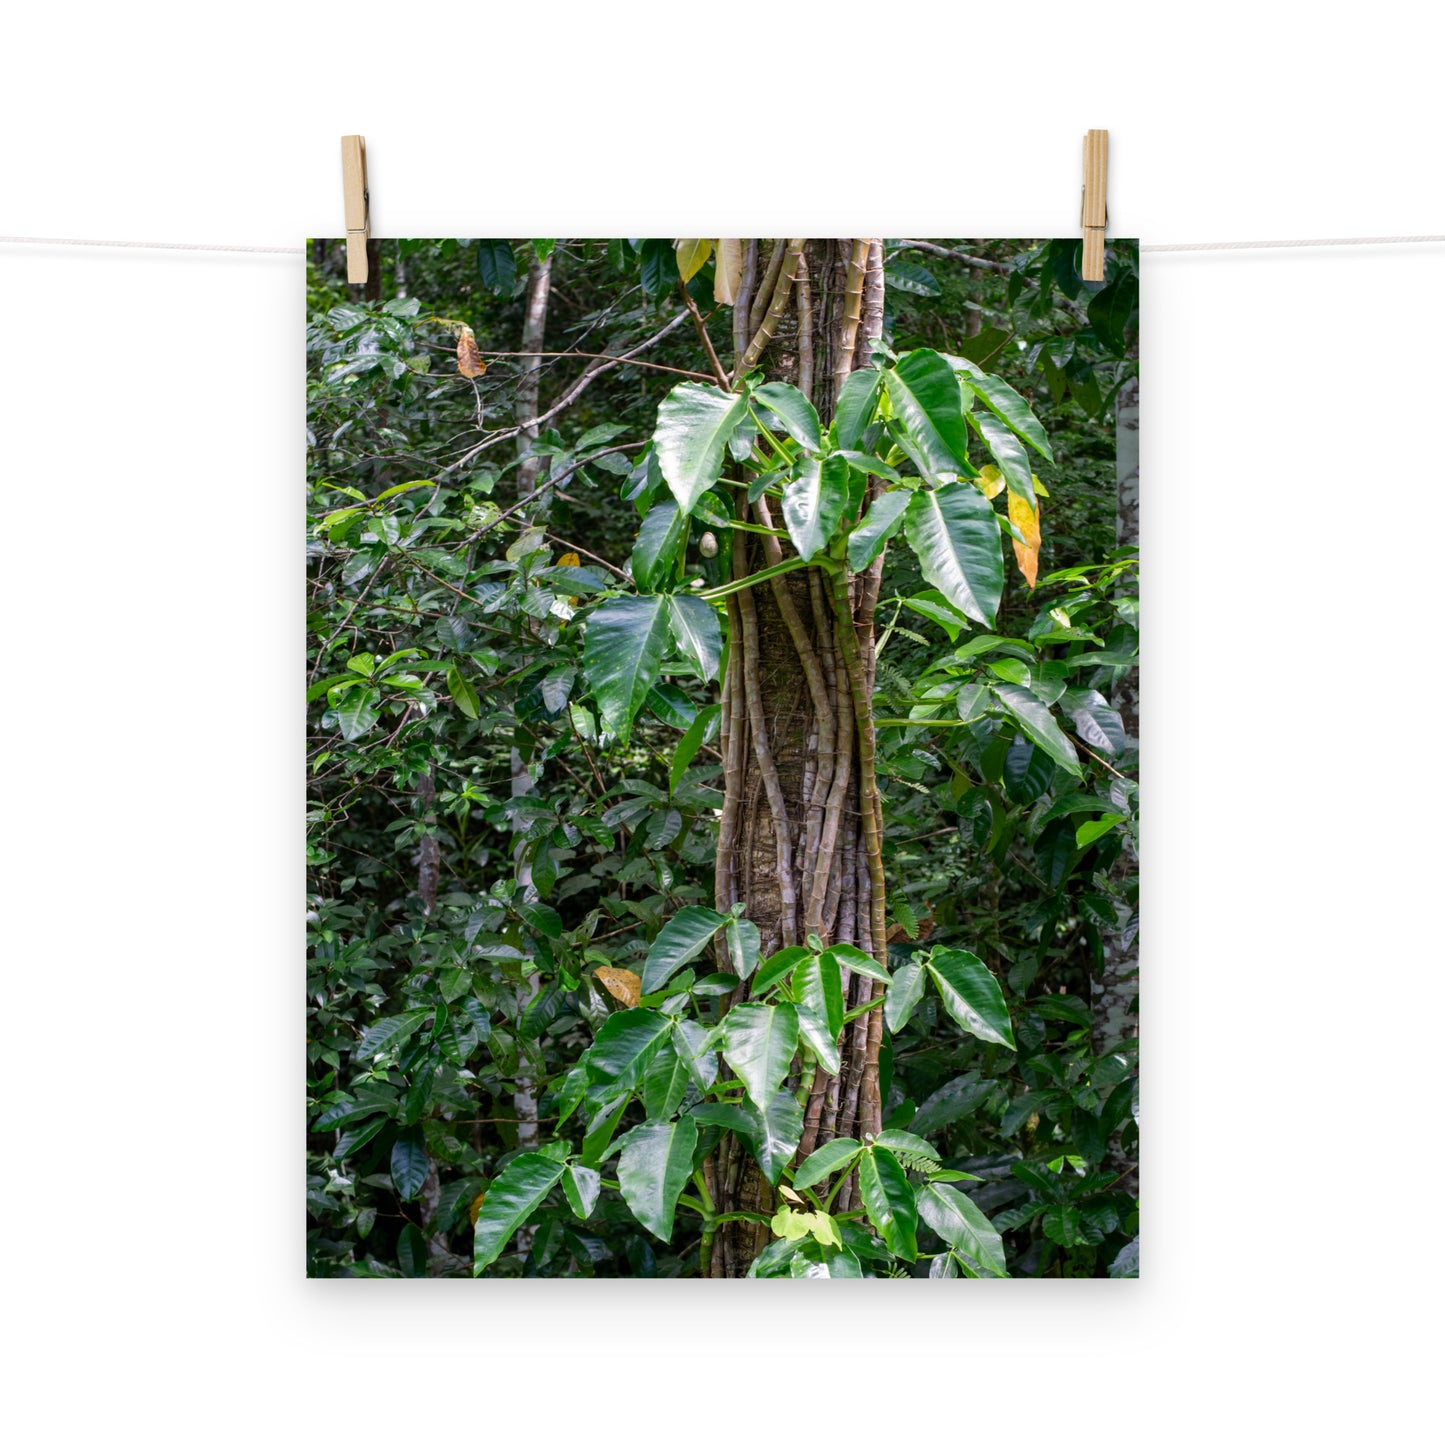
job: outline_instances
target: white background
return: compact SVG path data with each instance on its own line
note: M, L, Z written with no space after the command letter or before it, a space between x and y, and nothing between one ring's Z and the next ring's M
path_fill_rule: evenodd
M1146 562L1146 1279L895 1288L305 1282L302 1247L301 970L303 283L300 259L0 247L0 443L4 477L6 969L5 1289L15 1439L303 1440L797 1437L1007 1432L1009 1440L1421 1440L1439 1281L1439 587L1445 248L1148 258L1144 270L1143 517ZM1436 22L1412 5L766 4L351 4L33 6L6 21L0 233L288 244L341 229L338 136L365 133L378 235L838 234L1044 236L1077 232L1082 131L1111 129L1110 228L1151 241L1445 231Z

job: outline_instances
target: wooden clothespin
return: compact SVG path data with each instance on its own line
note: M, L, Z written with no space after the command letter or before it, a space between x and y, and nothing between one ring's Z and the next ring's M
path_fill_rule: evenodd
M341 138L342 171L344 194L348 283L363 284L368 280L367 243L370 236L369 200L364 136L350 135Z
M1108 130L1091 129L1085 134L1083 158L1083 193L1081 218L1083 233L1082 278L1086 281L1102 282L1104 278L1108 151Z

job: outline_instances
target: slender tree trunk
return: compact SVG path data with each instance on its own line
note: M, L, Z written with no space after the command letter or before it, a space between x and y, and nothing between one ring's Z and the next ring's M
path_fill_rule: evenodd
M721 911L741 901L761 933L763 957L815 935L826 943L849 942L882 961L886 955L881 835L872 728L873 624L882 560L869 573L851 580L808 568L738 592L729 599L730 649L721 705L725 790L716 867L716 904ZM849 372L872 361L872 343L882 335L882 241L864 240L758 241L745 247L745 296L740 296L734 342L741 371L757 367L808 392L826 424ZM789 1080L805 1111L801 1158L829 1139L882 1128L877 1059L882 1037L881 1010L875 1008L844 1028L840 1072ZM708 1183L720 1211L773 1212L772 1191L732 1134L726 1134ZM767 1227L742 1220L719 1229L709 1263L713 1277L741 1277L769 1239ZM739 578L780 560L788 545L776 538L734 532L733 573ZM764 497L749 506L737 492L739 519L780 526ZM844 972L848 1008L868 1003L877 984Z
M1116 1051L1126 1040L1138 1038L1137 996L1139 959L1137 889L1138 860L1131 842L1127 841L1110 874L1127 901L1115 903L1119 926L1104 938L1102 975L1093 987L1094 1051L1101 1056ZM1117 541L1120 546L1139 545L1139 382L1135 376L1121 385L1116 404ZM1121 718L1130 746L1137 749L1139 738L1139 671L1131 669L1115 686L1112 701ZM1111 1143L1107 1164L1113 1170L1121 1173L1127 1162L1115 1143ZM1122 1184L1137 1193L1137 1173L1131 1172ZM1137 361L1137 344L1131 358Z

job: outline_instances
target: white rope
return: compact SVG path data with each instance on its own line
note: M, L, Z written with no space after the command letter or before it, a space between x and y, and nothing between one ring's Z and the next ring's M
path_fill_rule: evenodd
M0 236L0 243L24 245L55 245L213 252L303 255L305 250L299 247L284 247L140 241L101 240L43 237L22 237Z
M1258 249L1276 249L1445 243L1445 234L1387 237L1236 241L1166 244L1141 244L1140 251L1146 253L1224 251ZM286 255L304 255L304 247L287 247L61 238L0 236L0 244L49 245Z

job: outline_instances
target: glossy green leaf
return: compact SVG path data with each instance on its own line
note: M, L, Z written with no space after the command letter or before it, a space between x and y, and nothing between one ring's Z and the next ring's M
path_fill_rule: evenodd
M843 514L848 498L849 467L846 460L835 454L821 461L812 457L804 457L793 468L793 479L783 487L782 512L789 535L800 556L808 561L825 549Z
M616 597L600 605L588 618L583 653L584 670L603 717L604 725L625 743L630 736L632 721L658 678L668 639L668 598L661 596Z
M403 1275L409 1278L419 1278L426 1276L428 1255L425 1238L420 1230L415 1224L407 1222L399 1232L397 1243L397 1259Z
M393 1145L390 1158L390 1173L399 1197L405 1201L414 1198L423 1186L429 1169L429 1161L418 1132L408 1129L399 1134Z
M744 1101L741 1110L751 1126L744 1139L769 1184L776 1186L781 1178L783 1170L792 1161L801 1138L804 1125L803 1110L794 1095L786 1088L780 1088L773 1096L766 1109L759 1109L752 1100Z
M573 1211L581 1219L587 1219L595 1206L601 1190L601 1174L580 1164L572 1164L566 1170L562 1179L564 1192Z
M836 944L826 951L842 966L846 967L854 974L859 974L885 983L889 981L890 976L886 968L869 955L851 944Z
M917 1257L916 1231L917 1213L914 1192L896 1158L885 1148L875 1147L864 1152L858 1164L860 1193L869 1220L891 1252L898 1257L911 1261Z
M354 741L366 735L379 719L379 695L375 688L367 687L355 687L348 690L338 703L335 709L339 730L344 741ZM469 715L473 717L477 715L474 709Z
M681 909L662 927L648 951L642 974L642 989L644 994L651 994L660 989L674 973L700 955L716 934L728 921L727 916L705 907L688 906Z
M678 650L695 660L704 679L710 681L718 678L722 652L722 640L717 610L700 598L682 592L667 597L668 623L673 640Z
M969 618L992 627L1002 591L1004 574L1001 541L996 513L986 497L970 483L952 483L936 489L913 492L905 517L905 532L926 579L944 595L945 599Z
M891 1032L896 1033L904 1027L923 997L927 977L920 964L910 962L896 970L886 996L884 1007L885 1022Z
M602 1024L593 1043L584 1055L588 1077L594 1081L629 1081L638 1077L674 1025L671 1017L654 1009L634 1008L613 1013Z
M1008 425L1011 430L1030 444L1049 462L1054 460L1050 444L1042 425L1032 412L1024 398L1005 381L967 365L961 377L963 384L972 390L990 411Z
M874 417L883 380L883 374L875 368L865 367L853 371L847 376L837 403L834 422L837 444L840 449L849 450L857 448L865 430Z
M1119 823L1125 821L1124 815L1116 813L1109 813L1081 824L1077 826L1075 841L1078 848L1086 848L1110 831Z
M817 410L798 388L784 382L769 382L754 389L752 395L772 412L784 431L801 446L814 453L821 449L821 430Z
M760 1109L767 1106L788 1074L798 1043L798 1020L795 1008L788 1003L770 1004L751 1002L733 1008L725 1019L723 1055L745 1086L750 1097Z
M687 528L687 520L675 500L669 497L657 500L643 518L629 561L633 578L640 590L646 592L657 591L665 583L673 579L678 547Z
M728 922L725 932L725 937L733 972L740 979L748 979L757 967L760 952L761 940L759 928L747 919L735 919Z
M717 703L700 710L674 750L669 776L669 792L676 793L684 774L710 733L715 732L721 709Z
M1037 501L1033 486L1030 462L1022 444L1014 433L1002 422L988 412L973 414L972 421L998 465L1010 491L1025 499L1033 510L1037 510Z
M936 1148L919 1135L902 1129L883 1129L875 1136L874 1143L895 1152L916 1155L936 1162L940 1160L940 1156Z
M794 1177L793 1184L796 1189L810 1188L847 1165L862 1151L863 1147L859 1141L848 1138L835 1138L822 1145L799 1166Z
M742 395L723 392L714 387L698 383L683 383L673 389L659 406L653 444L662 473L682 513L689 516L700 497L718 481L731 433L747 415L747 401Z
M654 1120L670 1118L677 1110L685 1097L691 1074L688 1062L675 1046L674 1037L663 1043L647 1066L642 1079L642 1096L644 1108L649 1119Z
M479 1274L499 1257L513 1234L543 1202L567 1169L565 1162L530 1152L514 1158L487 1190L476 1220L474 1243L474 1274Z
M1058 764L1075 777L1082 777L1082 769L1073 745L1060 729L1045 705L1027 688L1015 684L1000 683L993 685L992 691L1026 735Z
M917 1209L924 1222L948 1244L973 1261L986 1272L997 1277L1007 1277L1007 1270L1003 1242L987 1217L968 1196L946 1184L931 1183L918 1190Z
M479 275L483 286L499 295L509 296L514 286L517 272L516 258L510 241L503 239L483 239L478 242L477 262Z
M618 1164L618 1178L624 1200L638 1220L664 1242L670 1241L678 1199L692 1171L692 1160L697 1141L697 1125L689 1116L670 1123L646 1123L632 1130L623 1145Z
M919 349L902 356L895 367L884 374L894 417L901 427L901 444L922 474L931 478L968 471L968 432L958 380L948 362L934 350Z
M981 1039L1015 1048L1013 1031L998 982L984 963L972 954L961 950L935 948L925 964L948 1012L963 1029Z
M798 1023L801 1034L818 1058L820 1064L830 1074L836 1075L840 1067L838 1035L842 1027L845 1008L838 959L831 951L818 955L811 955L798 966L793 976L793 991L796 1002Z
M875 499L857 526L849 533L847 545L848 562L851 569L856 572L864 571L879 554L888 541L900 528L913 493L904 490L885 493Z
M763 963L752 983L751 992L754 997L758 997L790 975L800 962L811 955L811 949L795 945L780 950Z

